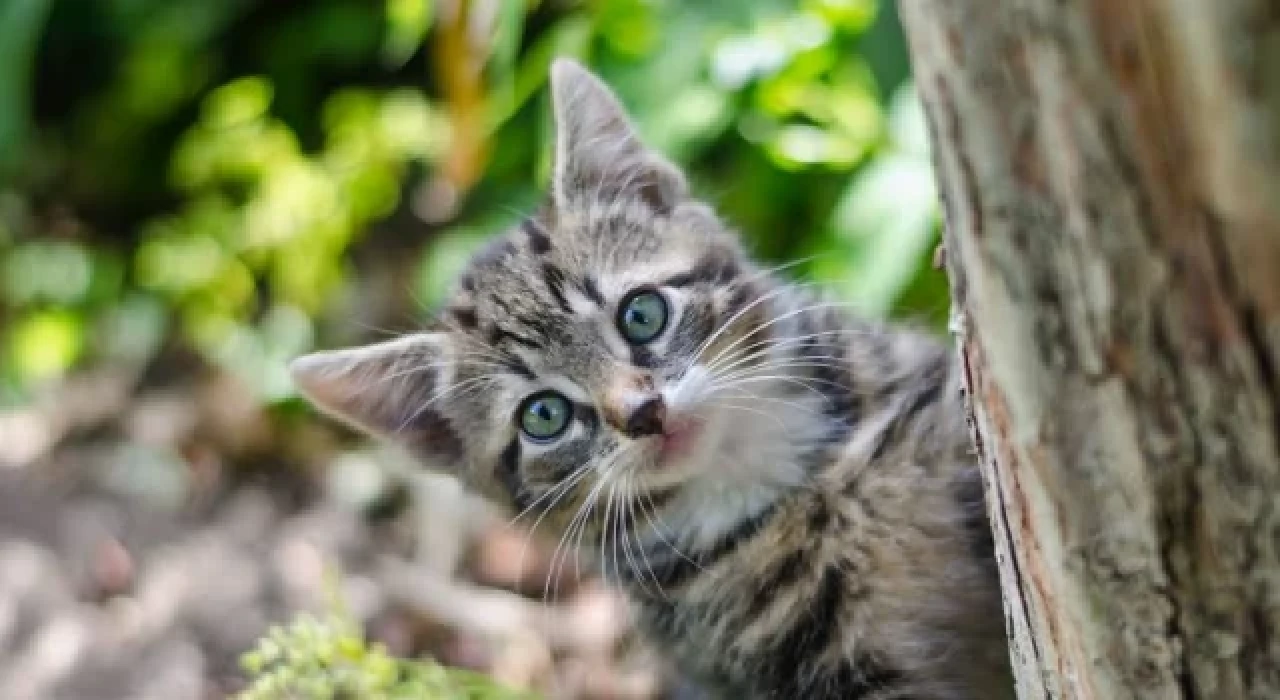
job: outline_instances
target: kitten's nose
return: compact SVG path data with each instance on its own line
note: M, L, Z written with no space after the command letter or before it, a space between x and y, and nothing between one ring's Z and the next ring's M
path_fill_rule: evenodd
M600 399L600 406L605 421L615 429L631 438L638 438L663 434L666 417L666 407L661 393L656 387L652 375L631 368L619 367L612 372L609 384Z
M622 432L633 438L663 434L666 408L661 395L655 394L644 398L628 415Z

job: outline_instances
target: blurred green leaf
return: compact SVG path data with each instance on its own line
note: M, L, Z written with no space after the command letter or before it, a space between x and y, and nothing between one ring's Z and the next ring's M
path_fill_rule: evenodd
M161 345L168 330L166 308L160 300L150 295L133 292L112 306L99 317L95 337L98 348L104 358L134 363L144 362L153 356Z
M857 274L842 274L833 282L864 311L882 315L889 311L920 270L922 260L930 253L937 239L939 216L936 206L937 194L926 143L922 142L923 116L914 93L907 87L896 94L889 118L891 128L888 152L872 163L850 185L833 215L832 225L844 243L858 258ZM829 272L824 276L837 277Z
M838 168L850 168L860 160L870 147L870 143L858 141L845 135L802 124L780 127L766 143L768 151L779 165L788 169L798 169L809 166L826 165Z
M52 5L52 0L6 0L0 7L0 179L8 176L17 167L25 147L29 129L32 67L41 30Z
M595 8L595 30L611 50L621 56L634 59L651 58L662 31L660 11L668 3L648 2L641 0L614 0L598 3ZM668 24L667 29L673 28Z
M402 66L421 45L431 25L433 19L435 0L386 0L387 33L383 47L383 57L387 64L394 66Z
M518 63L520 45L525 27L525 18L527 9L525 0L510 0L506 2L496 3L496 13L489 57L489 69L492 85L491 92L500 94L511 89L511 81Z
M58 377L71 368L83 351L83 322L77 315L65 311L52 310L32 313L18 320L11 329L7 348L10 361L19 378L33 382L38 382Z
M878 3L874 0L805 0L802 4L806 9L821 17L832 25L847 31L858 32L866 30L877 17Z
M14 304L28 304L40 302L71 304L86 298L91 288L94 271L90 252L82 246L66 241L30 241L17 246L5 261L2 283L5 296Z
M836 226L857 251L862 264L858 265L856 274L841 275L834 283L865 312L881 315L888 311L919 269L920 261L936 240L936 215L931 206L935 193L931 171L917 160L896 153L876 162L851 185L835 215Z
M514 81L508 94L500 93L491 103L491 127L496 128L510 120L546 83L551 62L558 56L577 57L585 56L592 32L592 25L586 17L572 16L556 24L544 34L537 38L530 49L524 55L514 73Z

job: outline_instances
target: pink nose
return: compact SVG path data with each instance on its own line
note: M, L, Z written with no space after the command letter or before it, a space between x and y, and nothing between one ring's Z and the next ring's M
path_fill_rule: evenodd
M632 438L663 434L667 415L667 408L660 392L656 389L653 376L629 367L617 367L612 374L611 382L601 398L601 409L606 422L620 432Z
M654 394L644 398L629 414L623 427L623 432L632 438L663 434L666 415L666 408L661 395Z
M633 438L663 434L667 413L666 407L661 394L650 390L646 391L622 390L614 393L606 398L602 407L605 421L621 433Z

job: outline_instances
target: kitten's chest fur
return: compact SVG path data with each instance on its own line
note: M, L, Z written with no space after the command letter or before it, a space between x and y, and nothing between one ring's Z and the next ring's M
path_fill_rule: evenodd
M805 421L829 433L815 448L772 457L798 461L778 466L782 474L801 469L805 477L775 491L738 490L718 503L713 493L692 496L685 515L673 515L675 535L617 564L641 627L651 641L714 695L755 698L1002 698L1012 693L996 575L985 524L979 476L965 428L960 388L951 353L936 341L905 332L870 327L858 329L837 356L841 364L811 362L797 377L825 377L823 415L805 414ZM755 460L765 450L745 420L741 440L714 460ZM790 332L802 335L849 322L837 314L810 314ZM788 432L813 445L815 435L784 425ZM712 464L705 468L733 473L736 464ZM799 390L788 400L803 401L807 392Z

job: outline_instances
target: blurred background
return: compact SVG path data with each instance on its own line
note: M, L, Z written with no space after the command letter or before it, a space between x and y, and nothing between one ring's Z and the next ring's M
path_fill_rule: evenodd
M553 56L577 56L615 86L648 141L686 167L696 190L719 207L764 263L805 261L785 273L832 289L870 315L906 317L941 329L947 310L945 277L930 265L939 227L925 133L892 0L707 1L636 0L0 0L0 699L77 700L223 698L246 686L240 658L271 625L340 604L361 633L396 656L429 658L554 698L663 698L671 678L629 632L616 600L547 543L527 536L445 478L421 473L392 450L369 444L311 413L290 387L284 362L308 349L364 342L415 328L437 303L471 250L536 207L548 176L551 130L545 78Z

